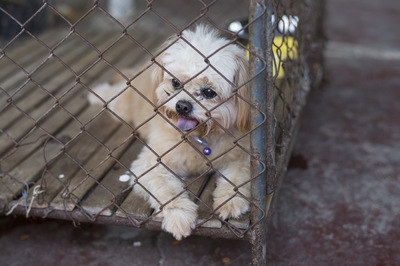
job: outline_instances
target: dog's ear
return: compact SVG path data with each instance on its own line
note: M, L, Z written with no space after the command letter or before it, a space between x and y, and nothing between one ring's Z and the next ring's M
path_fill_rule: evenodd
M158 100L155 92L158 86L159 86L163 79L164 71L162 65L161 65L154 63L153 64L150 70L151 72L149 80L147 81L148 83L148 89L151 90L151 99L154 105L156 105L158 104Z
M246 57L241 55L237 56L238 68L236 72L235 79L235 85L237 89L237 94L235 98L235 103L237 110L237 117L236 124L238 129L242 132L247 132L250 128L250 104L248 103L250 96L250 90L251 86L249 82L249 63Z
M151 67L151 87L153 90L153 95L152 100L155 105L157 105L158 100L155 93L154 93L156 89L160 84L163 80L164 76L164 60L163 60L165 55L168 55L168 48L172 45L178 40L176 36L177 35L173 35L168 38L163 44L161 44L156 53L155 61Z

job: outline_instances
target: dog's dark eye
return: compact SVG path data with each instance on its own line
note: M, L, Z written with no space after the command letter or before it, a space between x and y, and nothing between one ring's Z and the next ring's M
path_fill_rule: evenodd
M208 99L211 99L217 96L217 93L213 90L210 88L203 88L201 91L202 96Z
M176 90L181 89L181 83L176 79L172 79L172 83L171 83L174 89L175 87Z

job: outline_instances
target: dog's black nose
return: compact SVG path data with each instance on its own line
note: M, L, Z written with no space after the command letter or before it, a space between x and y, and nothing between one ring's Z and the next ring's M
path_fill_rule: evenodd
M179 100L176 104L176 110L179 115L186 116L191 112L193 108L191 103L189 101L183 100Z

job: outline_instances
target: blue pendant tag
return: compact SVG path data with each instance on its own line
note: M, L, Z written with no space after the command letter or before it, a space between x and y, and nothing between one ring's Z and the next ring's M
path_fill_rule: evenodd
M211 148L207 147L208 146L207 142L203 140L200 138L195 137L191 136L192 139L198 143L206 147L203 150L203 154L207 156L211 154L212 151Z

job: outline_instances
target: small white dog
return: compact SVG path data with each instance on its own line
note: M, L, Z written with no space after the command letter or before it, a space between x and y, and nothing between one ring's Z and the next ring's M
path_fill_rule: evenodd
M248 100L248 62L243 49L224 38L208 26L198 25L194 31L186 30L178 37L172 37L162 45L156 58L146 67L131 72L133 80L120 79L108 84L103 84L93 90L97 95L89 94L90 103L104 104L118 116L133 125L141 137L146 140L146 145L131 166L129 174L135 191L148 201L162 219L162 228L171 233L179 240L189 235L196 225L198 206L189 198L189 194L185 188L185 177L203 174L209 171L216 171L217 182L213 197L213 208L221 219L236 218L249 210L250 203L246 198L250 197L250 164L248 135L250 107Z

